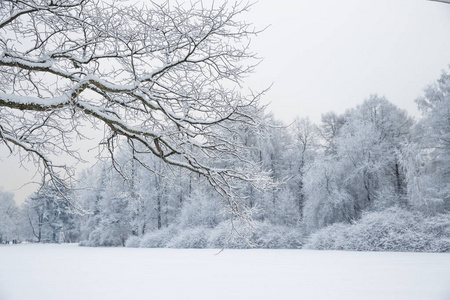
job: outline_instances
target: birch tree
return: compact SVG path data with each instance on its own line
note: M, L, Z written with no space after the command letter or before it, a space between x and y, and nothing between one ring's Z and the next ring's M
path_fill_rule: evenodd
M215 189L229 201L229 205L235 213L239 212L239 202L233 192L235 181L244 180L256 185L262 181L258 171L250 162L243 160L239 167L231 169L223 167L228 159L244 157L245 149L238 140L228 140L222 132L232 131L235 124L255 126L260 122L254 112L258 110L260 93L245 92L243 78L251 72L259 61L249 49L250 38L259 33L243 20L242 14L250 10L248 5L214 5L206 8L200 1L190 5L171 6L167 3L159 5L155 3L134 5L88 0L3 0L0 4L0 144L14 153L30 156L41 165L44 176L60 183L68 173L68 165L54 163L54 157L63 154L82 160L76 145L79 141L88 138L90 132L82 129L87 126L105 130L99 146L114 159L115 150L119 145L131 148L133 158L144 164L141 156L149 154L157 156L168 165L181 167L204 176Z

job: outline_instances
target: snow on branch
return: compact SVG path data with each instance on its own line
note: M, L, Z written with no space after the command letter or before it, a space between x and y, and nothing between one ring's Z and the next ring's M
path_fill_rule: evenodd
M131 146L136 160L141 155L154 154L168 164L185 168L204 176L217 191L228 199L236 199L237 181L247 181L261 188L266 177L257 171L257 166L245 158L247 150L233 133L236 126L261 126L259 101L261 94L243 95L243 78L253 71L259 60L249 49L250 38L259 32L243 21L242 14L249 10L250 5L241 4L206 7L200 2L189 5L172 6L168 3L134 6L125 6L120 3L84 0L61 1L57 0L5 1L0 4L0 67L0 125L3 129L0 141L7 145L13 144L36 156L51 170L48 157L57 152L64 152L79 158L74 141L85 138L78 129L84 123L106 125L102 144L112 155L119 145ZM241 164L229 163L238 160Z

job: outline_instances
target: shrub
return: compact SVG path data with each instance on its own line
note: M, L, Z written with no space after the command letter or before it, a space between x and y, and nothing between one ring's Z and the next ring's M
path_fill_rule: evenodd
M224 221L217 226L209 232L208 239L208 244L209 248L218 248L241 249L245 249L250 247L250 244L242 237L238 233L234 232L230 222L228 221ZM234 225L239 228L235 228L241 235L240 229L242 229L243 225L238 223Z
M194 228L190 228L177 232L179 233L168 242L167 247L172 248L208 248L207 234L208 236L208 229L204 227L198 227Z
M304 248L311 249L350 250L365 251L404 251L427 252L446 252L450 251L450 214L426 218L419 214L399 208L391 208L383 211L373 212L364 214L360 220L351 224L335 224L327 227L316 232L310 236Z
M219 248L223 247L228 248L238 248L242 249L247 248L261 248L282 249L280 248L296 249L301 248L303 237L302 230L298 228L293 228L285 226L274 225L267 222L256 222L254 228L248 228L239 223L234 224L236 232L232 232L231 226L229 222L223 222L210 232L209 241L210 247Z
M126 240L125 245L125 247L133 248L137 248L141 246L140 245L142 240L140 237L136 236L131 236Z
M167 247L168 242L177 234L177 230L173 227L170 227L159 230L150 232L144 235L141 240L140 247L145 248L162 248Z
M233 225L233 229L229 221L220 222L215 228L210 228L203 226L199 226L191 228L186 228L182 230L176 230L170 227L165 229L148 233L141 239L134 237L128 239L126 246L133 247L138 246L148 248L159 248L163 247L176 248L230 248L235 249L258 248L287 248L296 249L301 248L303 241L302 229L275 225L263 222L257 222L254 228L250 228L246 225L236 222Z
M97 228L90 233L87 240L81 241L79 245L81 246L96 247L112 247L123 246L124 244L124 240L122 240L120 235L115 235L113 234L109 231L105 232L98 228Z

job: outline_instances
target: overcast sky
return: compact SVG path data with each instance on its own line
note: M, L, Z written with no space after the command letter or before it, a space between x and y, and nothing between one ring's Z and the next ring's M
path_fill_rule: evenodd
M435 81L450 62L450 5L424 0L282 0L276 1L260 0L247 15L248 21L254 23L257 28L269 27L253 41L251 48L265 59L248 81L255 90L261 90L273 84L272 89L264 96L264 101L271 103L268 110L273 112L276 118L288 123L297 116L308 117L319 123L321 114L330 111L340 113L359 104L370 95L375 93L386 97L400 108L407 109L410 114L418 116L414 99L420 96L425 86ZM16 201L22 201L36 185L16 190L34 176L34 169L19 169L17 160L8 156L4 148L0 152L0 187L16 193ZM33 179L39 182L39 176Z
M253 44L253 48L265 58L253 80L256 85L274 82L272 89L265 98L272 103L270 107L276 117L288 122L298 116L308 116L318 122L322 113L329 111L343 112L361 102L371 94L375 93L386 97L396 105L407 110L412 114L418 115L414 99L420 96L425 86L435 81L450 62L450 5L423 0L374 0L370 1L350 0L324 0L320 1L302 0L291 1L282 0L278 1L261 1L254 7L252 14L257 25L272 24Z

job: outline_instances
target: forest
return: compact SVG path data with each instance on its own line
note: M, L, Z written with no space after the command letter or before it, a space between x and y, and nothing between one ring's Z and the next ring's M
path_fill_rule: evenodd
M274 119L273 115L260 112L269 125L256 132L243 125L231 134L228 139L241 139L249 150L247 159L258 163L269 176L273 183L269 190L258 190L250 184L241 183L236 189L245 203L246 216L237 216L226 207L225 201L203 177L193 171L166 165L157 157L148 155L141 162L132 159L126 149L117 151L116 158L122 168L116 168L109 162L100 162L80 174L75 188L62 192L56 187L48 184L28 198L22 206L17 207L10 193L2 192L0 204L0 242L13 240L46 243L78 242L85 246L168 247L179 248L290 248L446 252L450 251L450 74L444 71L439 79L424 90L424 95L415 101L423 116L417 121L383 97L372 95L357 106L340 115L333 112L322 115L321 123L315 124L307 118L295 120L293 124L284 124Z

